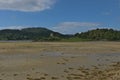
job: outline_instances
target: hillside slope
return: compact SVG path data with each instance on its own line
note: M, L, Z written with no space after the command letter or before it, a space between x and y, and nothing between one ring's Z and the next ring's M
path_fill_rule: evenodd
M0 30L0 40L36 40L46 38L53 36L59 37L63 37L65 36L57 32L55 32L51 30L44 28L25 28L20 30L16 29L8 29Z

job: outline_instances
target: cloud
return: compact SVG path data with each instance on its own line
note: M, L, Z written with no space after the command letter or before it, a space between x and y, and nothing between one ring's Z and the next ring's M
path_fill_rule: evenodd
M52 5L57 1L55 0L0 0L0 10L9 10L18 11L29 12L42 11L48 9L50 9Z
M62 23L61 23L57 26L62 27L84 27L82 26L89 27L98 26L100 24L96 23L84 22L64 22Z
M0 30L5 29L20 29L27 28L31 28L31 26L8 26L4 27L0 27ZM38 26L33 26L36 27Z
M97 23L87 22L64 22L62 23L61 23L52 28L52 30L65 34L72 34L85 31L92 29L94 29L100 26L102 24Z

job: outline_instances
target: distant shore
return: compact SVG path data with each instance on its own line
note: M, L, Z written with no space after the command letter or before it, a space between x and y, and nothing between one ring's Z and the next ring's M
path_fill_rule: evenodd
M5 43L10 42L32 42L32 40L0 40L0 44L2 42L7 42Z

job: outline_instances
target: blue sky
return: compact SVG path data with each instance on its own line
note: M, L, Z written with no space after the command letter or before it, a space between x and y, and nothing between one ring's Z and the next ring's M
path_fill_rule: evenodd
M0 29L4 29L8 28L13 29L19 29L29 27L45 27L58 32L66 34L71 34L85 31L98 28L112 28L118 30L120 30L120 0L0 0Z

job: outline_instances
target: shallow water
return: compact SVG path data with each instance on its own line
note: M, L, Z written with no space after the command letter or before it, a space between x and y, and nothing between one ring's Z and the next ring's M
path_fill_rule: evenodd
M97 53L89 54L73 54L75 53L71 54L73 53L70 54L66 53L68 54L63 53L65 54L57 52L46 52L44 53L38 53L32 54L34 53L26 54L23 53L19 54L21 53L15 54L1 54L0 57L0 64L9 64L9 66L15 64L16 66L19 62L19 65L23 63L22 62L26 63L30 61L37 61L35 62L40 61L38 60L45 58L43 59L47 58L45 59L52 57L56 58L58 57L73 58L71 57L76 58L82 59L78 61L82 63L80 64L87 65L91 65L104 64L102 65L107 64L113 62L119 62L120 60L120 53L113 53L115 54L111 53L105 53L95 54Z
M116 53L112 54L113 53L108 53L102 54L104 53L98 54L95 53L91 54L81 54L69 53L52 52L47 52L43 53L34 53L36 54L31 53L25 54L26 53L22 53L14 54L16 53L4 54L0 54L0 78L4 80L26 80L27 77L38 78L43 74L45 73L49 74L49 75L46 80L54 80L50 78L52 77L50 76L57 76L66 75L66 73L64 71L69 68L77 69L81 66L86 67L90 67L98 65L103 67L110 64L114 62L120 62L120 53ZM62 77L61 78L60 80L69 80ZM27 76L27 75L31 75L32 76ZM17 76L14 75L17 74Z

